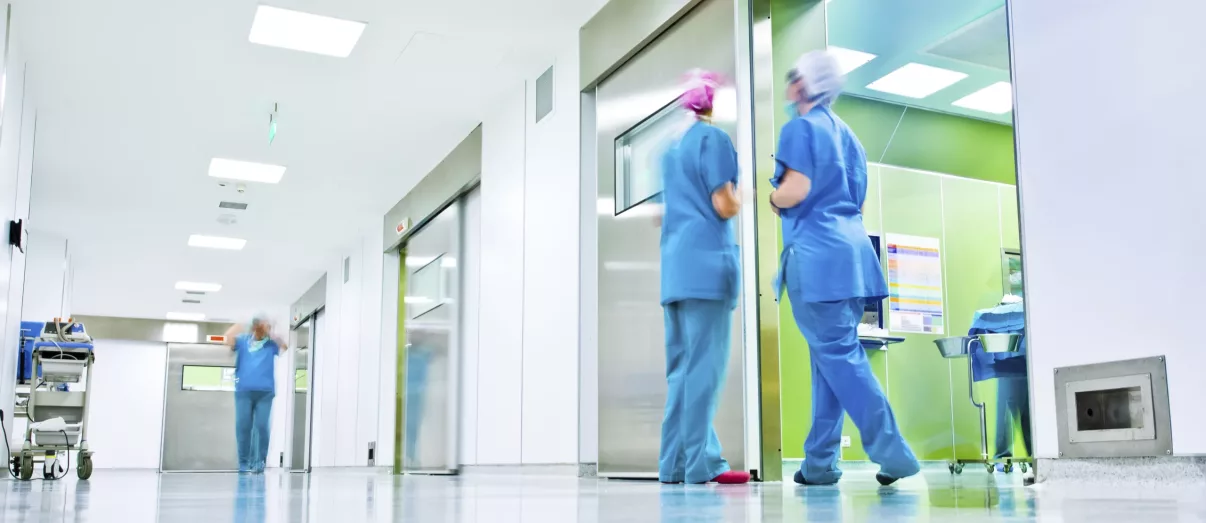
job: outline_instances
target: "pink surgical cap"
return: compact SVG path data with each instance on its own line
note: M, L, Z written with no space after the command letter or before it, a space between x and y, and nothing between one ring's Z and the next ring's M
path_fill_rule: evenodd
M722 82L722 77L716 73L697 69L689 73L683 93L679 99L683 107L698 114L705 113L712 110L715 94Z

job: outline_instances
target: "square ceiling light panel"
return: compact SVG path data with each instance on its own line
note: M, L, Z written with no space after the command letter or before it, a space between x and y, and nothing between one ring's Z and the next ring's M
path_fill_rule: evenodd
M216 292L220 291L222 287L221 284L180 281L175 284L175 290L202 292Z
M242 250L245 246L247 241L243 239L198 235L195 234L190 236L188 242L189 246L194 247L230 250Z
M260 5L257 9L249 37L250 42L258 44L342 58L349 56L367 26L363 23L268 6Z
M927 97L964 79L969 75L964 73L915 63L909 63L865 86L869 89L910 98L920 99Z
M169 312L165 315L168 320L186 321L203 321L205 318L205 314L201 313L170 312Z
M1010 82L997 82L953 102L953 106L995 114L1004 114L1012 111L1012 90Z
M827 50L837 60L843 74L848 74L858 68L876 58L876 55L859 51L834 46L830 46Z
M212 177L229 180L279 184L287 167L275 165L219 158L212 158L207 174Z

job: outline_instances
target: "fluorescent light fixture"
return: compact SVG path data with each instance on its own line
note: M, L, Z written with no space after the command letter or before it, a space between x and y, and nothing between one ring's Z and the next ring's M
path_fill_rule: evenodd
M866 86L869 89L910 98L921 99L948 87L966 78L967 74L955 71L914 63L909 63L892 72Z
M169 312L166 316L168 320L185 321L203 321L205 318L205 314L201 313L170 312Z
M826 50L838 61L842 74L847 74L876 58L876 55L860 51L831 46Z
M243 239L219 237L200 235L193 234L189 237L188 246L195 247L231 250L242 250L245 246L247 241Z
M357 22L268 6L260 5L257 9L249 37L250 42L258 44L342 58L349 56L366 27L365 23Z
M279 183L287 168L282 166L219 158L212 158L208 172L209 176L222 179L266 183Z
M220 284L210 283L203 283L180 281L175 284L175 289L185 291L210 292L216 292L220 291L222 287Z
M997 82L953 102L953 106L995 114L1004 114L1012 111L1012 88L1010 82Z

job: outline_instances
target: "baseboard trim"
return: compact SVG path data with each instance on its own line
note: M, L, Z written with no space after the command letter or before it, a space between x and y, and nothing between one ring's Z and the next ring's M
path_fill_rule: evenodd
M1160 486L1172 484L1193 485L1206 485L1206 458L1198 456L1170 456L1172 457L1055 459L1040 458L1036 466L1037 482L1041 484L1107 484L1145 486Z

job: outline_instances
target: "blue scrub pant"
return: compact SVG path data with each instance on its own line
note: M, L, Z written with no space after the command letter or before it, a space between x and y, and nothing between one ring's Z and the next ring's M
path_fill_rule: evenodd
M688 299L665 304L666 372L668 389L662 430L659 463L659 479L663 482L705 483L730 470L727 461L721 457L722 448L713 426L721 389L726 376L731 343L732 305L729 301Z
M1026 378L997 378L997 384L998 402L996 416L996 459L1013 457L1014 420L1021 424L1023 435L1023 442L1028 457L1031 451L1031 434L1028 389L1028 382Z
M244 472L253 471L262 472L265 468L270 438L271 408L274 396L274 391L235 391L236 437L239 471Z
M806 482L813 484L833 484L841 478L842 473L838 466L841 439L845 413L849 413L862 438L864 448L871 460L880 465L882 474L899 479L914 475L920 470L919 463L900 432L891 407L872 370L857 335L857 328L864 312L864 299L858 298L834 302L805 302L792 295L792 311L798 326L808 343L811 355L813 418L812 427L804 445L805 457L801 472Z

